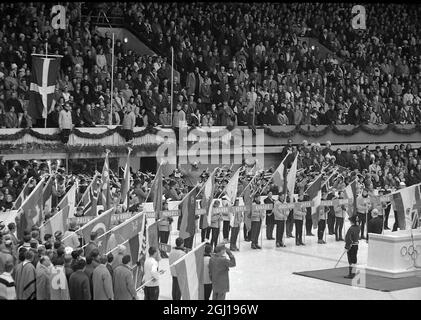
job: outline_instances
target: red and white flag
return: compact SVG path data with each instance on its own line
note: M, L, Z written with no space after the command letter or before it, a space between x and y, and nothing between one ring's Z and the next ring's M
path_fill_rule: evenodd
M60 58L46 57L32 56L32 71L30 87L30 92L28 113L32 118L37 120L42 118L45 119L51 110L55 88L59 73L60 67Z

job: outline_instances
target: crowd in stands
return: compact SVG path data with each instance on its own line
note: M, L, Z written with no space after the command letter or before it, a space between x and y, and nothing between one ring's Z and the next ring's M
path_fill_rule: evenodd
M136 127L161 125L179 127L187 123L192 126L334 124L413 124L421 121L421 79L419 6L406 4L366 4L367 31L354 31L351 26L351 4L327 3L115 3L103 4L100 9L93 4L83 3L81 12L76 4L67 4L67 30L55 30L51 27L50 4L32 3L2 3L0 9L0 128L26 128L39 125L27 113L31 71L31 53L45 54L45 42L48 41L48 53L62 55L60 77L54 96L54 105L47 119L48 127L70 128L114 124L130 130ZM153 56L142 56L126 47L121 38L115 42L114 89L111 94L111 33L98 34L95 16L102 11L110 17L121 17L130 29L158 54ZM181 74L174 88L173 114L171 119L171 47L175 48L175 67ZM71 123L60 125L59 114L66 106L71 115ZM313 38L329 50L326 54L319 45L311 46L308 37ZM81 18L80 12L91 14L91 18Z

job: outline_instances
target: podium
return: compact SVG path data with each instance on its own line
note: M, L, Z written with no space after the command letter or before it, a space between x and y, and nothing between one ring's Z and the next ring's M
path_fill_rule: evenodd
M413 229L413 239L411 236L411 230L401 230L394 232L387 230L382 234L369 234L368 255L366 270L371 273L377 275L390 278L400 278L412 276L421 276L421 230L417 229Z

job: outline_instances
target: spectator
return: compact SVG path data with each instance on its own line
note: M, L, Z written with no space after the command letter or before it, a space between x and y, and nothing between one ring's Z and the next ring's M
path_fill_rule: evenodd
M124 116L122 124L123 130L123 135L125 138L127 143L128 142L132 140L133 140L133 129L135 126L136 121L136 117L130 106L126 106L124 110L125 110ZM155 113L156 115L156 111L155 109Z
M15 283L12 276L12 272L14 267L13 261L7 261L4 266L4 270L0 275L0 299L9 300L16 300L17 298L16 292Z
M144 265L145 275L144 273L145 289L144 287L145 295L145 300L158 300L159 296L159 279L162 272L158 270L159 251L154 247L150 247L148 252L150 256L146 260Z
M234 267L236 264L235 258L232 254L230 250L225 248L226 245L220 244L215 247L215 255L210 258L209 265L209 273L212 284L213 296L212 300L225 300L226 293L229 292L229 278L228 273L230 268ZM230 259L224 258L225 251Z
M76 263L73 268L74 271L70 277L69 282L69 292L71 300L91 300L91 296L90 283L88 275L84 271L87 262L83 259L79 259Z
M17 265L15 271L16 294L18 300L36 300L36 273L34 265L32 263L34 259L34 254L31 250L27 250L24 254L24 260Z
M103 255L99 259L100 264L97 266L93 272L92 278L93 288L93 300L114 300L113 284L113 280L112 276L107 267L106 264L108 260L107 256Z
M50 300L50 288L51 284L50 283L51 273L50 268L51 262L48 256L41 256L38 263L36 267L36 300Z
M70 105L66 102L64 110L61 110L59 116L59 126L61 138L62 143L67 144L67 143L69 139L70 133L73 128L72 117L70 109Z

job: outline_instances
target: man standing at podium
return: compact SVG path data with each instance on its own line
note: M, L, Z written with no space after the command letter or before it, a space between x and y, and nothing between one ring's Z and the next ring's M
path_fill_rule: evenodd
M377 208L374 208L371 213L371 217L372 217L369 222L368 220L367 227L367 241L368 239L368 233L370 233L381 234L383 229L383 221L382 217L379 216L379 213Z

